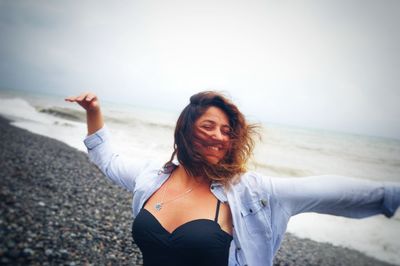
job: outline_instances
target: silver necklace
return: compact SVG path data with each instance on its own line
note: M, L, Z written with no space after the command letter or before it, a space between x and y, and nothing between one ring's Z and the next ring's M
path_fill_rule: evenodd
M164 201L164 199L168 186L168 184L166 184L161 200L161 201L156 202L155 206L154 207L156 211L160 211L165 204L169 203L185 196L191 192L192 190L193 192L193 188L190 188L181 194L167 201Z

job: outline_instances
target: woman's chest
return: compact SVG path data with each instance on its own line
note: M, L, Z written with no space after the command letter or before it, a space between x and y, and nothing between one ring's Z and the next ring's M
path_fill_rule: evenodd
M169 193L164 193L162 188L153 193L146 201L143 206L146 210L154 216L157 220L168 232L172 232L182 225L198 220L213 221L225 231L231 234L231 221L230 210L227 204L218 203L218 199L211 193L208 187L204 187L200 188L197 188L193 191L188 192L184 190L178 191L173 190Z

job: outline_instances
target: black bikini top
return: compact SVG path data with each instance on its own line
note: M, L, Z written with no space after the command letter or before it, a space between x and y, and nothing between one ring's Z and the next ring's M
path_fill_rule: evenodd
M215 220L203 219L198 219L187 222L176 228L172 233L168 232L148 210L142 208L133 223L132 230L132 234L134 241L139 247L142 252L144 266L166 265L177 266L189 265L198 266L202 265L206 266L217 266L228 265L229 253L230 244L233 236L222 230L218 222L218 217L220 205L220 201L218 200L216 209Z

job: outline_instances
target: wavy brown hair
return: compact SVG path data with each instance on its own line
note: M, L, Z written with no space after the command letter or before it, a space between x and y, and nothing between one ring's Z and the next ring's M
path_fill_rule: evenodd
M257 135L257 125L247 123L244 116L234 104L222 94L214 91L204 91L191 96L189 104L184 108L179 117L176 124L174 136L174 149L170 161L166 162L166 166L171 164L176 155L179 162L190 176L197 177L207 178L212 181L217 181L227 186L233 178L246 171L246 163L252 154L254 146L254 135ZM194 143L195 139L194 130L197 119L205 113L207 109L212 106L219 108L226 114L229 120L230 132L230 149L224 158L216 164L209 163L205 157L196 150Z

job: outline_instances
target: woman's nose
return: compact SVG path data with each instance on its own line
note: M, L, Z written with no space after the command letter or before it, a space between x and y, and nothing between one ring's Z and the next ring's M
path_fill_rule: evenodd
M213 131L212 134L212 138L216 140L223 140L223 135L221 131L217 129Z

